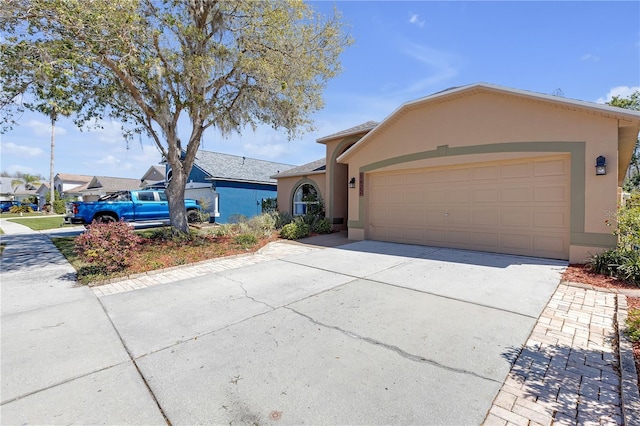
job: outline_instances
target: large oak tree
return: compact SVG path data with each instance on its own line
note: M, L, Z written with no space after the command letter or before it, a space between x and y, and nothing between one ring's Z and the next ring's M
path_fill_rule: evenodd
M291 139L311 129L310 115L323 106L322 93L328 80L340 71L339 55L352 41L345 33L338 12L326 18L301 1L211 0L4 0L0 13L0 79L3 89L0 99L6 124L12 121L11 112L24 108L47 110L43 105L73 109L75 122L81 126L109 115L122 122L125 135L145 133L152 139L172 169L172 178L167 187L172 225L177 232L188 232L187 218L183 203L185 185L204 131L213 127L224 135L263 123L285 131ZM19 103L21 95L36 101L32 104ZM189 126L180 133L189 137L183 142L179 137L179 126Z

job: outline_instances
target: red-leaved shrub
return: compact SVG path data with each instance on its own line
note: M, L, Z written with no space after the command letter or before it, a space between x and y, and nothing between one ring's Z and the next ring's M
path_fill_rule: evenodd
M109 272L117 272L129 266L129 261L131 257L131 253L140 242L142 240L140 236L135 233L132 226L122 221L118 222L104 223L94 222L86 232L75 238L75 249L82 261L92 264L97 268Z

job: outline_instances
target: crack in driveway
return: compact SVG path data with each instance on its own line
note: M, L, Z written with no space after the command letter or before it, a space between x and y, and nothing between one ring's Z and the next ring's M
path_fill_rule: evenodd
M469 370L468 370L447 366L421 356L409 353L394 345L388 344L370 337L363 336L348 330L343 329L339 327L323 323L310 316L305 314L290 307L287 306L283 307L307 319L314 324L326 328L335 330L351 338L384 348L393 352L404 358L415 362L428 364L445 370L461 374L469 375L478 378L501 384L502 383L492 378L481 375Z

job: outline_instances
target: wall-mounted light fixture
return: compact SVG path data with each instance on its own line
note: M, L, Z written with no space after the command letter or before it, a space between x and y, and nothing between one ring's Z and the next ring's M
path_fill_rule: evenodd
M596 175L606 175L606 158L603 156L598 156L596 160Z
M352 177L349 181L348 185L350 186L348 187L352 189L356 187L356 181L355 177Z

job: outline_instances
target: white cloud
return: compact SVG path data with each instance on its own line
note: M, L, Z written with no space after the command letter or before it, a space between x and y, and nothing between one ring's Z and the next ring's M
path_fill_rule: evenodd
M422 20L420 19L418 14L411 14L409 21L409 23L416 25L420 27L424 27L425 23L425 20Z
M267 159L271 160L276 159L281 156L287 153L288 149L287 144L283 143L275 143L258 144L248 143L243 145L244 151L251 157L261 159Z
M41 156L45 153L42 149L34 147L23 146L15 144L10 142L0 143L0 151L2 155L6 155L10 154L22 157L36 157Z
M122 133L122 127L121 123L114 121L97 120L92 123L84 127L83 130L94 137L97 141L108 144L122 144L125 140L125 139Z
M32 129L36 136L51 136L51 122L44 122L39 120L31 119L24 126ZM59 136L67 134L67 130L59 125L55 125L55 135Z
M18 172L31 174L38 175L40 171L35 169L32 167L21 165L12 165L4 169L2 170L4 170L11 174Z
M622 98L627 98L633 93L640 90L640 86L617 86L609 90L605 97L598 98L595 102L603 104L610 101L615 96Z
M121 160L112 155L108 155L96 161L99 164L107 165L112 166L118 166L121 162Z
M440 51L429 47L412 43L408 47L404 49L404 53L418 61L431 71L431 75L423 79L414 82L402 91L408 94L425 91L429 87L443 82L455 77L458 73L457 68L453 66L455 56L447 52Z
M596 62L600 60L600 57L596 55L590 54L592 53L589 53L582 55L580 59L582 60L580 61L591 61Z

